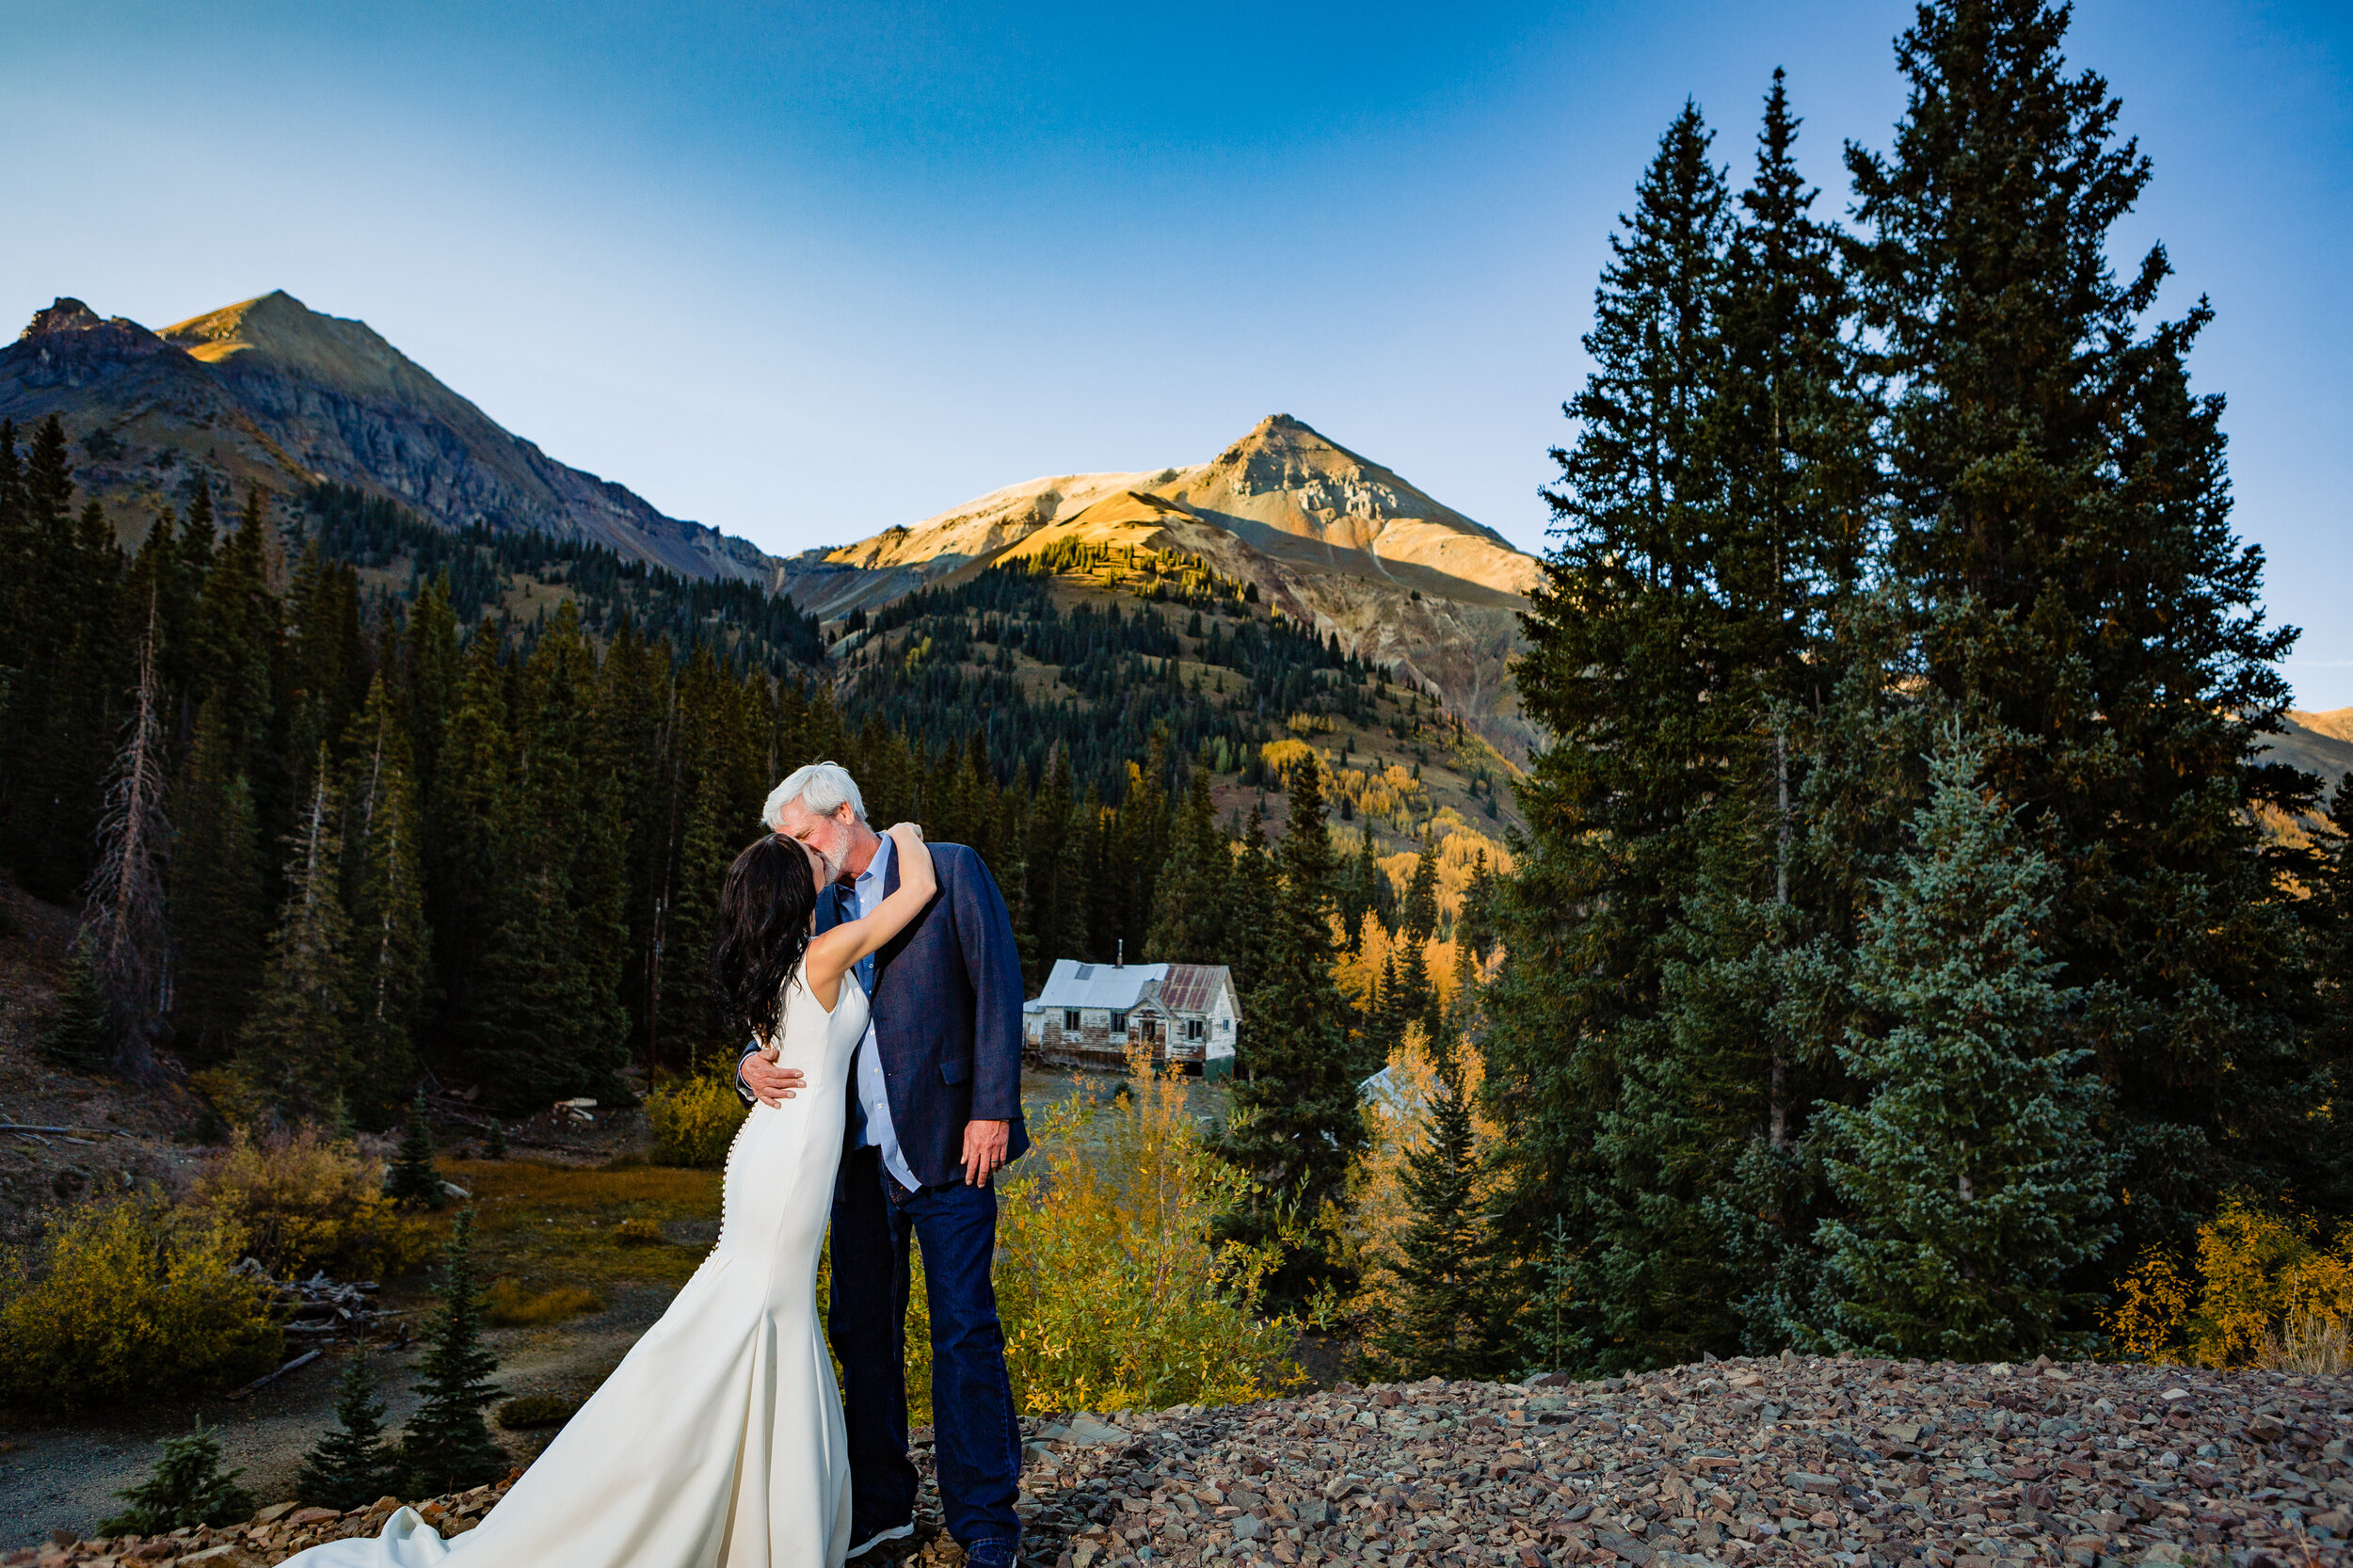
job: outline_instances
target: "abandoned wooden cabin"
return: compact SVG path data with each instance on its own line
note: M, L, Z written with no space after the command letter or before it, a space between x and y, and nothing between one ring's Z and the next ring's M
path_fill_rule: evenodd
M1024 1005L1027 1048L1044 1063L1101 1068L1120 1066L1131 1043L1148 1043L1156 1065L1174 1064L1208 1078L1231 1073L1241 1016L1238 996L1227 967L1180 964L1092 964L1064 958L1056 962L1039 996Z

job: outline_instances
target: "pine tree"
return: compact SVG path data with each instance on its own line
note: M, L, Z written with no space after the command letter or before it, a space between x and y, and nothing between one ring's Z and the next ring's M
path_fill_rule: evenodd
M2119 1256L2158 1235L2177 1234L2231 1181L2315 1194L2329 1174L2313 1155L2345 1141L2331 1111L2315 1126L2313 1089L2325 1072L2299 1017L2311 994L2294 919L2267 867L2257 806L2303 809L2313 780L2255 764L2254 749L2280 726L2290 693L2279 667L2295 634L2267 625L2260 608L2262 552L2233 536L2219 397L2190 393L2187 357L2212 313L2202 301L2177 320L2147 324L2170 264L2157 247L2120 279L2110 245L2152 176L2149 159L2117 130L2121 107L2096 72L2073 73L2061 52L2070 9L2038 0L1933 0L1897 45L1911 97L1888 154L1851 149L1859 288L1892 387L1889 459L1896 522L1888 564L1928 607L1917 629L1926 689L1988 726L1992 787L2045 812L2059 880L2048 952L2087 998L2082 1038L2115 1095L2133 1199Z
M193 742L176 797L179 833L173 858L168 920L177 946L175 1027L178 1050L184 1058L201 1063L224 1056L244 1027L264 961L267 912L261 862L257 815L249 784L237 760L238 748L229 729L226 702L216 696L198 710Z
M2089 1339L2061 1332L2072 1307L2066 1276L2114 1240L2111 1190L2121 1163L2099 1135L2110 1097L2071 1028L2086 999L2080 989L2057 984L2061 967L2046 956L2060 877L2051 858L2024 842L2013 810L1988 785L1983 752L1949 739L1932 765L1932 797L1913 821L1914 848L1867 920L1855 977L1863 1002L1891 1021L1885 1031L1854 1031L1841 1048L1848 1067L1871 1086L1866 1104L1825 1111L1830 1183L1850 1213L1821 1227L1833 1307L1824 1342L1912 1359L2019 1360L2043 1350L2088 1354Z
M337 1426L306 1454L296 1482L296 1496L307 1504L346 1512L364 1507L393 1490L399 1478L397 1455L382 1436L386 1405L377 1397L378 1380L363 1345L347 1364L340 1383L335 1408Z
M1683 1101L1645 1077L1672 1058L1663 992L1680 920L1742 715L1721 698L1743 675L1730 663L1718 554L1724 491L1710 432L1725 364L1719 309L1728 248L1728 196L1699 109L1688 104L1662 138L1603 275L1587 345L1595 368L1567 410L1577 425L1574 447L1554 452L1563 484L1549 494L1559 538L1524 623L1532 649L1515 676L1527 711L1551 732L1519 793L1530 825L1529 849L1498 909L1508 964L1487 993L1487 1100L1513 1132L1512 1231L1529 1252L1558 1216L1581 1239L1575 1310L1600 1369L1694 1359L1732 1336L1719 1243L1703 1209L1721 1141L1661 1135L1657 1115Z
M472 1209L459 1210L445 1247L438 1307L427 1332L427 1348L418 1363L420 1406L404 1430L400 1448L408 1493L416 1496L439 1496L488 1483L504 1473L508 1462L488 1431L482 1413L500 1393L491 1381L498 1361L481 1343L482 1305L471 1251Z
M1321 766L1312 757L1292 768L1288 830L1275 859L1283 883L1275 897L1261 972L1252 981L1248 1027L1237 1048L1234 1120L1220 1140L1220 1152L1257 1183L1242 1209L1224 1221L1227 1233L1257 1241L1273 1237L1285 1211L1302 1225L1314 1223L1325 1204L1338 1199L1364 1133L1346 1022L1348 1010L1334 979L1335 944L1329 921L1333 858L1323 811ZM1334 1272L1330 1261L1308 1240L1280 1272L1273 1288L1299 1300Z
M99 826L99 855L84 897L82 937L107 1006L108 1034L115 1043L115 1069L136 1082L154 1072L152 1048L170 995L163 869L172 830L164 811L166 770L152 612L141 651L134 704L115 762L104 783L105 806Z
M1165 864L1159 879L1158 913L1142 956L1154 961L1203 964L1227 963L1227 906L1233 861L1230 844L1215 822L1208 770L1196 767L1174 824Z
M1263 814L1255 803L1228 872L1228 900L1226 962L1246 1009L1255 1008L1257 988L1268 971L1267 957L1277 899L1276 872L1268 851Z
M1393 1281L1393 1305L1370 1330L1373 1359L1385 1369L1403 1378L1469 1378L1495 1371L1496 1351L1491 1326L1496 1301L1491 1229L1478 1188L1481 1173L1469 1100L1455 1052L1440 1051L1427 1139L1406 1158L1402 1181L1410 1219L1396 1241L1397 1255L1384 1266Z
M1433 836L1425 831L1404 902L1402 932L1410 943L1418 945L1429 942L1435 934L1440 917L1437 851Z
M387 1175L386 1194L398 1202L421 1204L429 1209L440 1209L448 1198L435 1162L436 1149L424 1091L421 1086L414 1094L405 1117L401 1139Z
M153 1474L139 1485L117 1494L130 1505L123 1512L103 1522L98 1528L110 1534L161 1535L190 1527L229 1524L248 1517L254 1505L250 1496L233 1484L243 1468L223 1472L219 1469L220 1452L216 1436L202 1426L200 1416L191 1434L163 1439L163 1455Z
M40 1048L44 1057L58 1066L83 1073L103 1073L111 1064L115 1056L107 999L86 938L77 942L68 960L56 1011L40 1035Z
M339 1116L353 1082L350 935L340 887L342 871L337 803L322 750L284 875L289 888L252 1013L240 1035L236 1071L250 1092L281 1116L306 1119Z
M408 764L409 742L381 678L370 686L364 706L345 735L345 901L352 932L353 1058L367 1068L355 1091L366 1102L352 1108L369 1126L380 1126L386 1098L360 1086L401 1082L411 1077L415 1064L413 1032L426 987L431 936L424 920L417 804Z

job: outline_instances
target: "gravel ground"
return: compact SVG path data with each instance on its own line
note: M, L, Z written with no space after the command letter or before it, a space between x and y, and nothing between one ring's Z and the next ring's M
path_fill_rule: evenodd
M1393 1568L1557 1568L1558 1564L1875 1563L1990 1568L1996 1562L2315 1564L2343 1568L2353 1492L2353 1379L2098 1366L1969 1367L1785 1357L1716 1363L1601 1383L1378 1384L1245 1406L1027 1422L1023 1558L1037 1568L1133 1568L1231 1560L1241 1568L1350 1560ZM260 1568L319 1538L374 1531L390 1505L341 1517L282 1513L272 1522L152 1542L90 1542L11 1554L7 1562ZM928 1487L916 1540L895 1557L902 1568L955 1568ZM461 1529L497 1500L488 1489L431 1505Z
M1050 1443L1031 1476L1033 1552L1063 1568L1122 1568L1128 1561L1384 1561L1393 1568L1624 1561L1649 1568L1694 1562L1928 1562L1945 1568L2013 1560L2344 1563L2352 1492L2353 1380L2101 1366L1970 1367L1795 1358L1692 1366L1629 1380L1533 1386L1440 1383L1350 1389L1249 1407L1123 1418L1095 1444Z

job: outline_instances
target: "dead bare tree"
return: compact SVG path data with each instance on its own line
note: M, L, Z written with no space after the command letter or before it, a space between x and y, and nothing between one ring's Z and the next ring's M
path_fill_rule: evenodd
M79 939L105 1002L117 1070L136 1080L155 1075L154 1042L170 1001L168 940L165 918L164 867L168 859L170 829L164 811L167 775L154 660L153 615L141 647L135 711L123 728L123 739L105 780L104 812L98 828L99 857L87 885Z

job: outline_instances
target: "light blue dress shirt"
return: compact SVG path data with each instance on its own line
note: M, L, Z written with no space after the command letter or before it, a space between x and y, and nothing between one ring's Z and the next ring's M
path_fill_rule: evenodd
M911 1191L920 1187L905 1160L893 1127L874 1026L872 1021L871 1001L875 958L871 954L856 966L857 976L870 1000L870 1024L857 1048L854 1063L854 1089L864 1115L856 1146L877 1146L886 1170L904 1188ZM886 833L865 870L856 877L852 892L857 919L871 915L885 898L886 878L894 844Z

